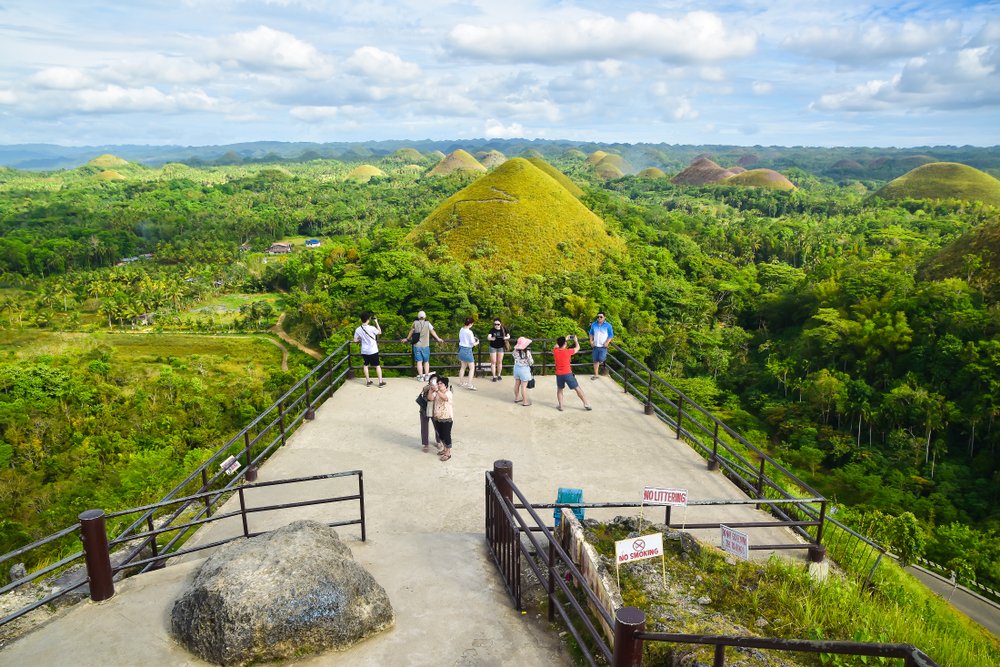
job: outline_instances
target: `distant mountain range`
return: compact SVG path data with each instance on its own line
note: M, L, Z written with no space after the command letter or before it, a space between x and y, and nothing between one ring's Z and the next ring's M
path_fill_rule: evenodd
M725 169L734 166L783 170L794 167L836 178L892 179L925 162L959 162L996 175L1000 174L1000 147L947 146L906 148L846 147L823 148L817 147L645 144L609 144L538 139L469 139L465 140L398 140L320 143L264 141L208 146L152 145L112 145L72 147L49 144L0 145L0 165L21 170L45 171L76 168L103 154L112 154L134 163L155 166L173 162L200 165L282 162L333 159L356 162L388 156L401 149L414 149L425 154L437 151L448 155L461 148L469 152L499 151L510 157L531 157L539 155L549 158L601 151L623 158L634 170L654 167L669 173L678 173L699 156L709 156Z

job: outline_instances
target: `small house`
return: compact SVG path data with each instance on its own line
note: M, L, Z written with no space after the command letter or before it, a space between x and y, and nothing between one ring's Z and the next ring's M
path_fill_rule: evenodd
M321 244L320 240L316 239L310 239L305 241L305 247L310 249L319 247Z
M291 252L291 244L287 243L274 243L267 249L267 253L272 255L281 254L287 254Z

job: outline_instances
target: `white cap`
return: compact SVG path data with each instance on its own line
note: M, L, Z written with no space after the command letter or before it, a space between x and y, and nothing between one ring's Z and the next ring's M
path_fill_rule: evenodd
M426 314L423 310L419 311L417 315L418 319L424 319L426 318Z

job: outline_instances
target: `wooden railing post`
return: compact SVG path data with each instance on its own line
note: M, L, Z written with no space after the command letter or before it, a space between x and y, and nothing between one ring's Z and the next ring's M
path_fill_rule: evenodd
M111 598L115 593L105 522L105 514L103 510L92 509L84 512L79 515L80 526L91 600L97 602Z
M636 633L645 631L645 613L634 607L622 607L616 612L614 627L614 644L611 667L641 667L643 659L643 641L635 637Z

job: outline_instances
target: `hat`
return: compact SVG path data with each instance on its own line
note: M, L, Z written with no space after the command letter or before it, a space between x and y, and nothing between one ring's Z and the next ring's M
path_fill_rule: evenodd
M424 319L426 318L426 314L423 310L419 311L417 315L418 319Z
M532 339L527 338L522 336L517 339L514 349L519 350L526 349L532 343Z

